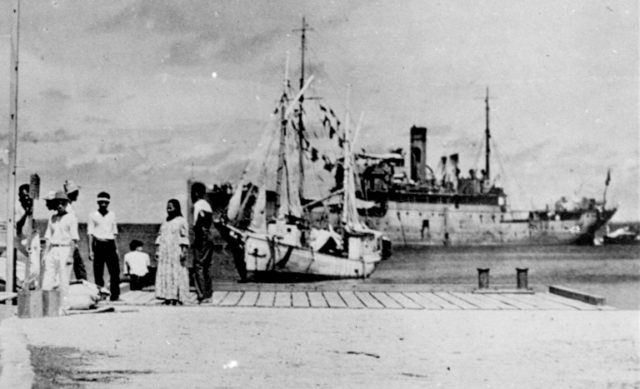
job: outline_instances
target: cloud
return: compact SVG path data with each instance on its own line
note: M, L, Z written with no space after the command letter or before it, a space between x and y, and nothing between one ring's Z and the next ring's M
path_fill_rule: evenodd
M275 28L264 31L256 31L237 36L233 35L228 39L224 41L224 45L218 54L226 61L236 63L251 58L261 57L264 52L273 45L274 42L286 36L287 31L281 28Z
M82 96L85 98L94 99L98 99L105 98L109 96L109 91L103 88L98 87L94 85L86 87L82 91Z
M172 43L168 50L168 54L163 58L162 63L169 65L198 65L205 62L200 42L196 41L187 41L184 40Z
M124 28L137 29L143 29L161 33L168 33L188 30L192 28L183 11L177 4L178 2L163 0L158 0L150 1L140 0L112 15L97 22L89 28L90 32L106 33L111 32L118 32Z
M40 92L40 95L45 98L57 101L69 100L70 96L64 93L60 90L55 88L49 88L45 90Z
M19 133L19 141L29 143L50 142L54 142L59 143L66 142L74 140L78 138L78 136L71 133L63 128L59 128L53 132L39 133L32 131L23 131ZM0 135L0 139L5 139L7 135Z
M85 123L100 124L110 124L114 122L110 119L89 115L86 115L83 120Z

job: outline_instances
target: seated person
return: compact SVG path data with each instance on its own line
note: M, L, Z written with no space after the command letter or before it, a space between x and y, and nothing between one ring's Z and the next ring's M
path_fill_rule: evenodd
M143 246L142 242L138 240L132 240L130 243L130 252L124 255L125 270L125 274L130 277L130 290L141 290L145 283L145 278L149 272L150 262L150 258L148 254L142 250Z

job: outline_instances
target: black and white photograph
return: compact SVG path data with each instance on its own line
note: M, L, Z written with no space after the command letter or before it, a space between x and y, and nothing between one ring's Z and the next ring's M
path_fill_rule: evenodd
M640 388L640 22L637 1L377 0L5 0L0 10L0 388Z

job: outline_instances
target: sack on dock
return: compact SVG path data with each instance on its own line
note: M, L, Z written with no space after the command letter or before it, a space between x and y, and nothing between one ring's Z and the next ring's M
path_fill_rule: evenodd
M83 280L82 282L72 283L69 287L69 293L67 303L70 310L87 310L96 308L98 302L103 298L101 290L98 286L89 282Z

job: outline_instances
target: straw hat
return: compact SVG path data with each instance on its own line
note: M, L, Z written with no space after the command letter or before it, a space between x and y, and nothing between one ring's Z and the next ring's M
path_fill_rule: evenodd
M67 194L63 191L56 191L54 195L53 201L54 200L60 200L69 201Z
M43 200L48 201L53 200L55 197L56 192L54 191L49 191L43 198Z

